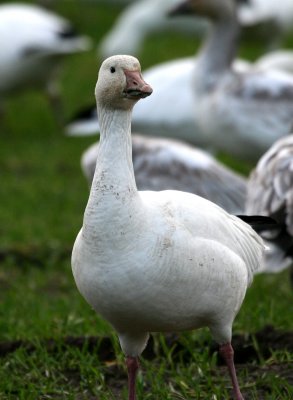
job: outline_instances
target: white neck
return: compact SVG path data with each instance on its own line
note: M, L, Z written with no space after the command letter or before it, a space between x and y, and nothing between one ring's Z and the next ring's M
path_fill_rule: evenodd
M216 83L221 75L230 69L231 64L235 57L238 42L239 26L235 15L221 17L217 20L212 22L211 30L209 35L199 53L197 58L196 75L196 83L197 90L206 91L212 88Z
M100 143L99 148L98 161L93 182L93 186L94 192L99 187L101 180L107 179L108 184L112 185L120 192L126 190L136 191L136 186L132 161L131 119L132 115L132 110L112 110L108 113L106 109L98 108L98 114L100 126Z
M110 220L117 211L120 215L122 210L127 208L127 204L137 197L137 191L132 161L131 122L131 118L132 110L113 110L109 111L100 107L98 113L100 128L100 141L95 172L89 198L84 217L84 230L91 234L92 229L96 231L100 218L105 222L108 214ZM99 229L104 229L100 226Z

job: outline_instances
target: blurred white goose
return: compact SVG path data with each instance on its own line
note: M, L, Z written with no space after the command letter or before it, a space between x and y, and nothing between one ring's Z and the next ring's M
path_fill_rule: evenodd
M112 28L99 43L98 50L99 55L103 59L115 54L132 54L137 55L143 47L144 40L148 34L156 32L167 31L179 31L201 35L207 30L208 22L192 17L188 19L180 17L172 19L168 18L167 13L171 6L179 2L181 0L142 0L131 3L120 15Z
M293 76L277 71L262 71L257 68L242 72L232 70L231 64L235 56L239 31L239 25L236 16L234 0L207 0L203 2L199 0L186 0L173 11L173 13L195 13L211 19L212 23L211 31L198 55L193 81L197 121L201 132L205 133L217 150L222 150L236 157L247 159L256 160L279 138L287 134L291 125L293 112Z
M247 288L261 264L264 248L262 240L249 226L238 218L227 213L215 204L195 195L178 191L137 191L131 156L131 110L139 99L151 94L152 88L141 78L139 60L129 56L115 56L103 61L95 91L101 130L98 160L82 226L74 244L72 256L72 270L78 289L92 307L115 328L118 334L122 349L126 356L129 379L129 400L135 400L135 379L138 368L138 356L144 351L150 331L178 331L208 326L214 338L220 344L220 352L226 361L231 377L235 399L242 400L234 365L231 338L232 323L241 305Z
M210 149L216 150L213 146L213 141L208 138L202 131L198 125L197 118L197 106L195 102L193 90L193 78L195 73L197 60L197 56L193 56L180 59L176 59L158 64L144 71L145 78L155 90L154 94L142 103L138 103L133 112L132 125L134 130L141 133L154 136L179 138L193 144ZM99 126L96 109L96 105L91 105L75 114L69 123L66 128L66 134L73 136L95 135L99 130ZM245 72L254 67L249 62L238 59L233 62L233 70L239 72ZM255 68L264 69L269 69L269 67L261 64L256 61ZM287 63L278 62L278 69L284 68L286 71ZM273 61L272 69L276 67Z
M208 26L208 22L198 18L190 17L189 19L178 17L172 20L167 17L167 12L171 6L179 2L181 0L142 0L138 1L133 1L121 13L111 29L101 41L98 47L98 52L101 58L104 59L114 54L129 54L138 55L142 49L144 40L147 36L156 32L167 31L178 31L189 34L193 33L201 37L207 30ZM238 8L238 15L242 25L248 30L252 26L268 24L268 29L274 27L271 40L276 42L276 37L279 39L287 30L292 30L293 22L293 6L291 0L257 0L250 0L248 1L242 1L241 7Z
M151 97L147 98L143 103L138 103L133 112L132 123L133 129L147 135L151 135L178 138L194 144L212 149L213 145L201 131L197 122L196 107L193 91L193 76L195 72L197 57L193 56L161 63L144 71L145 78L156 90ZM246 72L250 70L270 70L274 69L288 72L293 71L293 52L287 51L274 51L256 60L254 64L244 60L237 59L233 64L233 70L239 72ZM79 111L66 126L66 134L73 136L84 136L96 134L99 130L99 126L96 109L96 106L92 105Z
M292 31L293 25L293 2L290 0L249 0L246 5L244 5L240 11L240 19L242 24L254 24L263 21L272 21L276 27L272 32L272 36Z
M235 214L243 214L246 198L246 179L238 174L229 169L219 162L208 153L179 141L175 140L141 136L141 135L132 135L132 158L134 169L136 183L138 190L152 190L157 191L170 189L184 191L196 194L209 200L216 203L230 213ZM95 143L88 148L83 154L81 160L81 167L90 185L91 185L96 166L99 148L99 143Z
M263 271L268 272L279 272L292 264L293 258L293 134L280 139L261 157L255 169L251 174L249 179L246 209L247 214L259 214L273 217L278 223L278 228L273 232L263 232L262 235L269 243L270 251L266 253L266 260Z
M87 50L90 46L90 39L84 36L79 36L75 33L71 24L66 20L46 10L34 5L18 3L0 4L0 99L20 90L34 87L45 88L53 98L58 98L59 93L53 78L61 59L66 55Z

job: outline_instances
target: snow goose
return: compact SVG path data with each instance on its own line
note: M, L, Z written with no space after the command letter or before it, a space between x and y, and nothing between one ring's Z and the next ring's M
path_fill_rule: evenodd
M114 56L104 61L100 69L95 92L100 123L100 142L98 160L88 201L84 214L83 225L75 241L72 254L72 270L79 291L93 308L114 327L117 332L122 349L125 354L129 377L129 400L135 400L135 379L138 368L138 358L144 349L151 331L177 331L194 329L205 326L209 327L213 337L219 344L221 354L226 362L231 377L235 399L243 400L239 387L234 366L231 338L232 324L244 298L246 290L262 261L264 249L263 241L248 224L229 214L215 204L196 195L179 191L137 191L131 155L131 116L132 108L138 100L151 94L152 89L142 78L138 60L130 56Z
M132 158L134 169L136 183L139 190L152 190L156 191L169 189L189 192L194 193L214 202L232 214L243 214L246 197L246 179L238 174L227 168L208 153L177 140L166 139L137 135L132 135ZM88 148L83 154L81 160L81 166L84 174L91 185L96 165L98 153L99 143L95 143Z
M174 20L167 18L167 12L173 4L177 3L181 0L142 0L138 1L134 1L127 7L121 13L111 29L101 41L98 47L98 52L102 59L118 53L125 52L137 56L143 47L143 43L146 37L154 32L171 31L177 31L188 34L195 34L200 37L207 31L208 25L207 21L192 17L185 19L178 17ZM279 39L283 34L292 28L293 16L293 8L291 0L282 0L281 6L277 0L242 0L237 13L242 24L248 33L251 27L256 28L260 25L261 29L265 27L272 28L273 34L270 34L270 41L276 42L276 37Z
M269 243L270 251L266 253L266 261L264 264L264 272L278 272L291 265L293 258L293 135L289 135L278 140L260 159L255 169L250 175L248 185L248 190L246 208L248 214L256 214L271 216L278 222L278 229L271 233L263 232L262 235Z
M210 19L212 23L211 30L204 44L198 54L193 81L197 121L200 129L209 139L218 150L225 151L232 155L246 159L256 160L279 138L287 134L290 128L293 112L293 76L277 71L262 71L258 69L252 69L242 72L232 70L231 64L235 57L239 27L236 15L234 0L208 0L204 2L199 0L186 0L174 10L172 14L192 12Z
M197 60L197 56L192 56L163 62L149 68L144 71L144 76L151 86L155 88L155 92L143 102L137 104L133 111L132 124L134 130L146 135L177 138L199 146L214 150L212 142L202 133L197 121L196 104L194 99L193 86L193 77L195 72ZM99 130L99 126L96 109L96 105L90 105L78 111L72 118L67 125L65 129L66 134L70 136L80 136L95 135ZM253 64L241 59L237 59L233 64L233 69L238 73L242 73L255 68L263 70L276 69L290 72L293 62L293 57L290 58L290 52L289 50L286 57L279 52L271 52L270 60L266 61L265 57L258 60Z
M87 37L77 35L70 23L66 20L38 6L19 3L0 4L0 99L20 90L35 87L46 88L52 99L57 100L59 95L56 85L53 78L61 58L68 54L79 52L89 49L90 41Z
M172 19L168 18L167 13L171 6L177 3L180 0L141 0L131 3L120 15L112 28L99 43L98 52L101 58L104 59L114 54L121 53L137 55L143 46L143 42L146 36L151 33L165 31L178 31L201 35L207 30L208 22L192 17L188 19L180 17Z
M246 5L245 3L240 11L239 16L242 24L247 25L254 25L258 23L265 22L269 22L273 23L274 27L271 32L272 40L275 41L277 37L292 31L293 21L293 2L290 0L249 0Z

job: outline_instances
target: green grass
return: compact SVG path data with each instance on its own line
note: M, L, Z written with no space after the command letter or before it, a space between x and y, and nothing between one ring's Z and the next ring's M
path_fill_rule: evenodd
M4 117L0 123L0 199L0 349L18 340L22 341L14 351L0 353L0 400L13 399L27 400L44 399L94 399L105 400L121 398L126 399L126 376L121 353L115 335L106 323L95 314L78 293L71 273L70 252L77 233L81 226L83 212L88 196L88 185L81 173L79 162L81 153L95 138L66 138L54 119L47 101L42 93L25 93L8 101ZM224 369L216 365L216 354L208 352L212 341L206 329L180 335L181 350L177 355L174 347L168 347L163 335L155 335L155 348L161 350L152 360L142 359L142 371L138 380L138 399L228 399L230 395L230 384ZM292 330L292 294L287 270L280 274L257 276L234 323L234 332L242 334L255 333L270 323L277 329ZM273 351L269 357L264 357L258 342L254 341L257 357L248 365L238 366L240 381L247 399L288 400L292 395L292 372L288 371L292 356L286 348ZM94 49L89 53L69 58L61 75L66 119L81 106L94 100L93 93L99 63ZM89 1L85 6L82 1L71 2L59 0L55 6L56 10L74 21L80 29L98 41L119 12L119 7L101 6ZM171 58L193 54L196 41L173 34L153 36L147 39L140 58L143 68ZM107 362L98 359L99 346L90 347L86 342L81 347L70 345L65 338L109 335L117 357ZM261 53L261 45L250 47L246 44L241 49L241 54L251 58ZM245 173L249 172L248 167L223 155L222 160ZM293 38L287 38L286 45L293 44ZM48 344L48 339L53 339L54 346Z

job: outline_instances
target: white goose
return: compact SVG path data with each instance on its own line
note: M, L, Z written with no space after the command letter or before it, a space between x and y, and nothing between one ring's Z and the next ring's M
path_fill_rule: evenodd
M262 71L257 69L240 72L231 69L231 64L235 57L239 27L236 15L235 2L231 0L208 0L204 1L196 0L186 0L172 13L195 13L211 19L212 25L210 33L198 55L193 82L196 110L197 122L201 131L205 133L216 149L225 151L232 155L246 159L256 160L279 138L287 134L291 125L293 112L293 79L292 75L274 71Z
M138 60L129 56L115 56L103 61L95 91L101 130L98 160L82 227L75 241L72 256L72 270L78 289L92 307L116 329L122 349L126 356L129 379L129 400L135 400L135 379L138 368L138 357L145 348L150 331L177 331L208 326L214 338L220 344L220 352L226 361L231 377L235 399L243 400L239 387L234 366L231 338L232 324L244 298L246 290L262 261L264 248L262 240L246 223L227 213L215 204L195 195L178 191L167 191L157 192L137 190L131 158L131 110L139 99L151 94L152 89L142 79Z
M132 3L121 13L111 29L100 42L98 48L98 52L101 58L104 59L114 54L132 54L137 55L143 47L143 42L150 33L166 31L178 31L196 34L201 36L206 30L209 24L205 21L192 17L188 19L180 17L172 19L167 17L167 12L171 6L179 2L181 0L141 0Z
M178 31L189 34L193 33L200 37L207 31L208 25L207 21L202 20L195 18L184 19L179 17L174 20L167 18L167 12L173 4L177 4L179 0L142 0L138 1L133 1L121 13L110 30L100 42L98 48L98 52L102 59L118 53L125 52L137 56L142 49L145 38L155 32L168 31ZM292 29L293 17L293 6L291 0L256 0L250 0L248 1L242 1L241 7L239 7L238 15L242 25L249 31L250 27L260 25L264 28L266 24L271 33L270 41L275 42L280 39L282 35Z
M270 21L275 25L275 29L272 32L272 36L276 37L280 34L288 33L288 32L292 31L293 21L293 2L290 0L249 0L246 5L243 5L240 13L240 17L242 24L247 24L249 25L264 21Z
M58 98L59 93L53 79L62 57L69 54L84 51L89 49L91 43L88 37L83 36L79 36L75 33L71 24L66 20L38 6L19 3L0 4L0 99L20 90L35 87L45 88L54 99Z
M133 112L132 125L134 130L146 135L177 138L199 146L214 150L213 145L202 132L197 122L196 105L194 101L193 87L192 83L197 60L197 56L193 56L160 63L144 71L145 78L152 86L156 88L155 93L142 104L138 103ZM165 0L161 1L155 0L143 0L132 6L134 11L143 18L143 23L138 22L131 12L126 22L123 18L124 35L117 27L117 35L113 33L116 39L108 45L100 45L108 49L101 52L103 56L116 54L127 53L131 54L136 53L136 47L132 44L140 39L140 31L145 27L145 32L154 25L164 26L163 22L158 23L158 19L164 18L170 25L173 18L167 18L167 12L172 4L177 4L180 0ZM66 133L71 136L83 136L96 134L99 130L99 125L96 112L96 106L90 106L78 112L67 125ZM246 71L250 66L249 62L238 58L233 64L233 69L240 71ZM156 17L145 18L145 7L150 14L154 13ZM197 21L194 17L190 20L197 26ZM174 21L177 23L185 19L183 18L179 21ZM237 0L238 4L242 0Z
M137 135L132 135L132 158L134 169L136 183L139 190L152 190L157 191L170 189L184 191L196 194L209 200L217 204L230 213L235 214L243 214L246 197L246 179L238 174L229 169L219 162L208 153L204 151L177 140L159 138ZM91 185L95 170L99 148L99 143L95 143L88 148L83 154L81 160L81 166L84 174Z
M263 271L268 272L278 272L290 266L293 260L293 135L289 135L280 139L261 157L255 169L251 174L249 178L246 211L249 214L259 214L273 217L279 224L275 232L263 232L262 235L269 243L270 251L266 253L266 260Z

